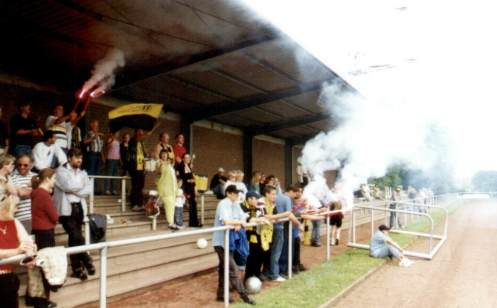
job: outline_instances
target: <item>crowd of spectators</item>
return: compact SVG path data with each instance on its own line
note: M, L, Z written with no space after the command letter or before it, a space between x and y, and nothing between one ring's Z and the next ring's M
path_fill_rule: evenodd
M135 129L134 134L102 133L98 120L91 120L88 131L84 136L77 123L85 114L72 111L66 115L62 105L56 105L52 114L46 119L44 130L40 129L31 116L30 104L20 104L18 113L11 118L10 131L1 120L2 111L0 107L0 233L0 258L55 246L54 228L57 223L61 224L68 236L68 246L77 246L86 243L81 229L88 213L86 199L93 190L89 176L103 174L111 176L127 175L131 177L130 201L133 211L143 211L145 176L149 159L154 161L158 175L156 184L169 229L176 230L183 228L183 206L188 205L190 227L201 227L197 214L197 194L194 167L194 156L189 154L183 134L175 136L175 143L171 146L169 133L161 132L158 143L148 155L144 142L148 135L141 129ZM240 169L226 172L221 166L211 180L209 188L220 201L216 210L214 226L234 225L232 238L242 238L235 250L230 250L230 282L246 303L255 303L247 294L243 281L251 277L282 282L288 273L288 232L292 229L292 270L296 273L306 270L300 259L301 234L304 230L304 219L312 224L311 245L319 248L321 224L326 215L331 215L330 223L333 227L332 245L338 245L343 214L327 212L341 210L340 202L311 201L312 198L303 197L303 187L309 180L300 173L298 185L289 185L283 190L277 177L256 170L248 180ZM72 276L85 280L96 272L88 252L70 256ZM389 229L385 227L375 235L378 251L372 252L373 256L391 256L407 260L386 235ZM220 231L213 234L213 246L219 258L219 275L218 300L224 300L224 234ZM0 266L0 296L12 296L17 280L11 266ZM36 307L54 307L55 303L51 302L49 287L45 286L45 297L32 299ZM118 195L118 182L114 179L106 179L101 194ZM361 190L364 200L371 201L377 193L371 194L367 185L362 185ZM399 188L391 196L391 208L395 208L401 197ZM403 227L394 212L390 217L390 227ZM388 244L387 248L378 248L380 242ZM34 243L25 235L34 234ZM255 222L257 227L246 225Z

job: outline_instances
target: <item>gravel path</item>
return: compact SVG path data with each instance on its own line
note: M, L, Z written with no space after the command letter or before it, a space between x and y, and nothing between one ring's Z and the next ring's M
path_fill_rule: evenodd
M419 260L410 268L401 268L392 264L385 265L377 272L367 279L351 292L336 303L335 307L404 307L424 308L429 307L439 308L446 307L469 307L474 308L497 307L497 200L478 200L464 206L451 216L449 226L449 238L434 259L430 261Z

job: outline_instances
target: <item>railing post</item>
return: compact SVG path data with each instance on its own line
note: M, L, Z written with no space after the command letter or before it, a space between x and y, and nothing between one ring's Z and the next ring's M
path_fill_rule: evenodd
M289 230L288 233L288 278L291 279L293 274L293 268L292 270L293 260L293 253L292 249L293 233L292 231L293 227L291 222L289 220L288 224L289 228L287 229Z
M90 243L90 232L89 219L90 218L86 217L84 219L85 240L85 245L89 245Z
M371 238L373 237L374 231L374 210L372 209L370 210L371 216Z
M126 177L122 177L121 182L121 212L125 212L126 210Z
M352 216L351 220L352 224L352 242L355 243L356 243L356 239L355 224L355 212L356 211L352 210Z
M109 247L105 246L100 250L100 276L99 278L100 286L99 308L104 308L106 307L107 289L107 256L108 248Z
M90 177L91 192L89 198L89 212L90 214L94 212L94 196L95 186L94 188L95 183L95 179L92 177Z
M224 253L224 305L225 307L229 307L229 272L230 268L229 263L230 263L229 244L229 236L230 230L228 227L225 231Z
M201 224L203 225L205 224L204 219L205 221L205 193L201 193Z
M328 261L330 260L331 250L330 231L330 215L327 215L326 218L326 231L327 235L326 242L326 261Z

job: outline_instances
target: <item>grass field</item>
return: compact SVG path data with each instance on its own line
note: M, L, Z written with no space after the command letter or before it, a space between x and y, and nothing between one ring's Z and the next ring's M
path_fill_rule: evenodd
M370 258L367 250L359 249L348 249L342 254L332 258L331 262L326 262L294 277L279 286L267 289L255 296L258 305L265 307L317 307L336 295L349 286L358 279L375 268L384 264L387 260ZM415 236L400 234L391 234L392 239L398 242L402 247L406 247L412 244L416 240ZM408 231L426 231L430 228L427 220L423 219L406 227ZM434 210L430 212L434 220L435 225L443 221L443 212ZM449 213L455 212L459 205L459 201L449 206ZM232 306L235 307L249 307L251 306L241 303Z

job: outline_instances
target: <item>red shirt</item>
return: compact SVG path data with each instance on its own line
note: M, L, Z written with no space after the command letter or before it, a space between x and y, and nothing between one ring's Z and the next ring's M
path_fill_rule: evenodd
M50 194L46 190L42 188L37 188L32 192L31 197L32 221L32 230L49 230L54 229L58 220L58 214L54 206L53 201Z
M8 220L6 221L0 221L0 249L14 249L19 247L19 242L17 234L17 229L14 220ZM12 272L14 267L11 263L7 265L0 265L0 270L4 271L8 271Z
M178 157L182 159L183 157L187 152L186 148L184 146L177 143L173 146L173 150L176 158L178 158Z

